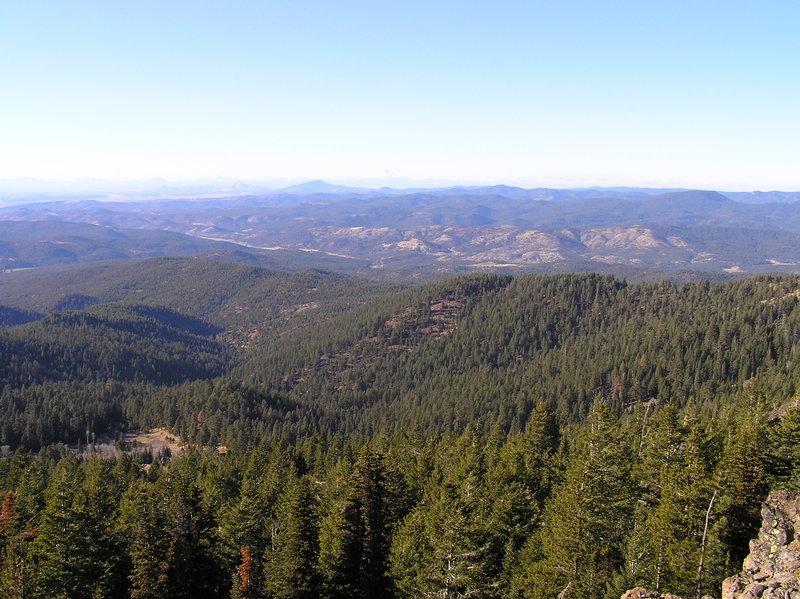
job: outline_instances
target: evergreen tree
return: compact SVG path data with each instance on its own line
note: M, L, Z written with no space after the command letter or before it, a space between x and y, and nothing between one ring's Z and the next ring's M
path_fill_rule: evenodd
M765 452L765 431L757 425L746 425L736 431L729 443L723 465L725 478L723 492L720 501L720 510L724 520L721 524L721 538L727 547L730 555L730 569L737 571L748 552L748 543L757 533L761 522L760 511L768 490L767 484Z
M589 599L599 596L620 562L620 544L624 534L626 520L631 511L632 499L630 492L630 454L618 431L618 425L603 401L595 401L588 416L586 427L570 457L563 484L557 489L545 512L541 540L542 562L527 565L526 594L531 597L566 596Z
M271 541L265 556L265 587L268 596L275 599L312 599L319 596L319 591L316 573L316 563L318 552L318 534L314 501L308 479L304 477L291 481L281 498L278 504L272 529Z
M159 493L150 485L144 484L134 488L128 504L124 510L129 544L128 548L131 564L130 581L132 599L157 599L168 595L167 574L168 570L167 553L169 548L168 519L166 508L167 498Z
M778 421L767 431L768 453L768 464L773 486L786 489L800 490L800 399L795 399L790 405L791 409L781 415Z
M389 526L383 457L365 447L360 454L340 500L333 502L331 510L322 523L320 537L320 566L326 591L333 597L355 597L363 599L378 599L388 595L391 583L387 575L389 551Z
M189 599L197 597L218 597L223 595L220 586L223 582L218 569L219 563L213 552L214 535L211 530L211 524L200 503L200 498L195 489L186 489L177 499L172 509L168 545L165 562L166 568L166 585L168 596L178 599Z
M122 542L116 529L119 501L111 468L109 463L99 458L93 458L82 463L84 472L83 483L73 501L71 519L80 524L80 529L76 531L73 579L78 587L84 590L85 596L98 597L126 597L127 583L121 562Z
M446 485L432 491L406 520L395 535L392 550L392 573L399 589L404 595L422 597L432 596L455 597L492 597L497 595L495 559L491 553L495 548L485 520L486 510L479 507L474 478L463 482L469 490Z
M34 567L29 558L30 544L36 537L37 532L35 530L14 535L6 541L0 574L0 597L7 599L35 599L33 580L35 573Z
M86 589L79 587L79 581L84 568L80 554L85 536L80 529L88 523L74 516L72 506L81 482L79 463L75 457L65 457L58 464L45 494L45 504L37 534L32 543L30 554L35 567L35 574L33 582L34 595L56 599L75 599L92 596Z

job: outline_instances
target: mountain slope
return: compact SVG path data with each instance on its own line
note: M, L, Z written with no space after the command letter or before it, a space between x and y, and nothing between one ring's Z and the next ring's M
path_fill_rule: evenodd
M698 405L723 410L747 397L762 397L768 406L784 404L800 387L800 277L766 277L712 285L706 282L678 287L668 283L629 285L612 277L592 274L543 276L470 275L376 296L367 302L332 304L324 315L309 307L263 324L245 342L191 316L145 305L94 305L84 310L54 313L37 322L6 329L0 336L0 375L8 392L9 413L22 413L9 434L18 438L28 420L38 416L25 410L28 385L72 385L109 380L126 384L114 395L92 391L94 409L111 424L170 428L193 442L246 443L258 438L298 439L315 434L374 433L417 426L431 432L458 431L471 424L523 431L536 403L547 403L564 422L581 420L593 399L602 396L615 411L630 410L641 404L673 403L691 410ZM31 388L33 409L49 395ZM80 405L80 392L72 386L65 396ZM209 384L196 381L218 375L224 378ZM52 436L37 435L38 444L54 440ZM108 421L108 410L115 406L116 420ZM196 420L202 412L206 424L200 430ZM59 420L58 410L50 405L52 419Z
M88 223L53 220L36 221L0 221L0 270L29 268L52 265L102 261L116 259L167 256L206 255L223 260L238 261L291 270L313 267L333 267L343 270L353 270L364 267L363 263L341 258L288 250L268 251L220 240L149 228L139 229L116 229Z
M399 286L372 283L346 275L312 270L296 273L196 258L155 258L147 260L114 262L0 274L0 302L13 306L24 306L46 313L66 299L81 295L83 303L124 301L163 306L205 320L223 328L247 326L286 317L294 313L337 311L395 289Z
M14 326L34 321L41 317L41 315L36 313L25 310L21 310L14 308L0 305L0 329L2 328Z
M318 265L337 270L357 270L381 277L400 277L412 272L431 278L469 268L528 267L559 262L593 262L599 265L615 264L667 270L686 269L749 271L800 269L800 203L739 203L717 192L690 190L655 193L651 190L550 190L525 190L510 187L456 188L397 194L372 190L343 190L339 193L308 193L312 189L331 190L330 186L315 183L294 193L219 199L113 203L109 202L53 203L1 209L0 219L61 219L83 223L97 223L115 230L159 229L182 233L199 244L219 240L236 243L214 251L222 259L252 263L272 258L290 264ZM29 263L74 259L63 256L70 244L28 240ZM106 251L125 252L125 240L117 239L79 248L87 256L98 259ZM285 248L272 254L251 248ZM158 251L165 253L170 246L162 239ZM150 242L143 238L137 242L147 247Z
M112 380L138 382L170 383L219 375L225 370L228 360L226 346L210 338L218 331L205 323L171 311L147 306L106 304L94 306L84 311L55 312L36 322L0 331L0 387L21 387L51 381L97 381Z
M733 401L744 385L756 383L773 400L790 398L800 381L800 370L792 366L800 352L800 278L767 278L715 285L688 285L680 289L669 284L629 286L612 278L593 275L521 276L515 279L487 275L463 278L417 288L279 342L253 348L237 376L261 389L283 392L318 415L318 426L364 432L423 422L425 427L461 427L473 421L489 426L498 421L522 427L534 402L543 398L565 418L580 418L596 395L604 396L618 409L653 399L679 403Z

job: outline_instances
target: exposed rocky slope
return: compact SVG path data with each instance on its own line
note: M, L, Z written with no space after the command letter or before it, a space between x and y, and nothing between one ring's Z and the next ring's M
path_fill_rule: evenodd
M680 597L668 593L664 594L646 589L642 587L637 587L626 592L620 599L681 599Z
M750 542L750 553L744 561L742 572L725 580L722 587L722 599L796 599L800 598L800 525L800 492L786 491L778 491L770 494L762 510L763 522L758 537Z
M735 202L716 192L690 191L649 195L634 191L624 197L567 195L554 202L549 194L519 194L514 189L496 188L490 195L474 190L461 190L454 194L410 193L398 196L377 190L370 194L319 193L316 183L300 195L294 192L262 196L128 202L52 202L0 208L0 230L4 221L68 221L87 226L101 225L116 230L157 229L174 235L146 241L153 253L164 245L232 242L251 251L283 248L365 261L377 269L450 269L542 266L560 262L588 261L600 265L659 268L668 270L795 271L800 265L800 203L750 204ZM0 260L6 258L11 268L21 268L20 264L35 265L34 250L47 251L51 263L75 260L61 255L75 245L75 241L36 239L5 246L0 242ZM106 259L108 251L127 252L125 238L89 244Z
M800 521L800 492L782 490L770 493L762 509L762 525L757 538L750 541L750 553L744 561L742 572L724 580L722 587L722 599L800 599ZM681 599L676 596L638 587L626 592L621 599Z
M195 236L226 240L254 247L277 247L312 250L353 258L370 260L375 267L390 267L399 263L432 263L442 265L458 263L478 267L535 265L565 261L588 260L603 264L619 264L668 268L720 269L743 270L761 267L794 267L800 264L799 237L794 233L716 228L686 228L642 225L552 229L510 226L465 226L437 225L410 228L350 226L325 226L283 231L261 230L256 227L237 229L193 225L175 230Z

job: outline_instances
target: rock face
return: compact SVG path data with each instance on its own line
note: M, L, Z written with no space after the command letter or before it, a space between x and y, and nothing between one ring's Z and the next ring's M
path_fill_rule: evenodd
M680 597L670 594L664 594L646 589L642 587L637 587L626 592L620 599L681 599Z
M682 599L679 596L667 593L663 594L657 591L652 591L642 587L637 587L626 592L620 599ZM707 595L702 597L702 599L714 599Z
M800 493L791 491L777 491L770 494L762 509L763 522L757 538L750 541L750 555L744 560L742 572L725 580L722 586L722 599L800 599L800 525Z
M743 563L742 572L725 580L722 585L722 599L800 599L800 492L784 491L771 492L762 509L762 525L757 538L750 541L750 553ZM638 587L626 592L621 599L681 599L675 596Z

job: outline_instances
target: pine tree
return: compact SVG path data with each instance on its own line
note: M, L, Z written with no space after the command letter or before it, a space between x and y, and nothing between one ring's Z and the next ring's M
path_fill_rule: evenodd
M319 567L325 596L335 599L359 598L357 583L359 574L361 553L361 528L360 509L351 487L348 485L345 496L332 501L327 514L320 523L320 546Z
M35 595L57 599L73 599L79 597L90 597L79 588L76 574L80 573L79 555L83 538L80 528L86 523L74 517L72 506L81 482L78 460L73 457L65 457L58 464L45 494L45 504L38 533L31 545L30 555L35 566L33 585Z
M128 550L131 562L130 582L132 599L157 599L168 595L167 574L168 569L167 554L169 548L168 521L166 510L166 497L157 493L151 485L143 485L134 490L133 496L129 501L126 515L129 544Z
M29 555L31 543L39 532L35 530L14 535L7 541L0 571L0 597L7 599L34 599L32 565Z
M747 554L749 541L757 533L760 523L760 510L768 491L766 474L765 453L765 433L762 428L755 425L749 425L741 428L735 433L728 446L724 460L725 481L720 504L720 511L725 520L721 536L728 549L732 568L737 568Z
M386 475L383 463L383 456L364 450L355 465L355 487L357 501L360 507L362 548L359 571L360 585L365 599L377 599L386 596L390 584L387 575L389 547L388 495L386 489Z
M800 398L796 398L793 403L794 407L782 415L777 423L767 431L768 437L768 448L769 468L774 487L800 490L800 408Z
M263 583L260 571L260 564L256 561L251 546L243 546L240 551L240 562L233 576L233 583L230 595L231 599L259 599L264 597L263 590Z
M312 599L319 596L318 582L315 569L318 552L318 533L315 517L315 506L308 479L304 477L291 481L278 503L272 530L272 538L265 556L265 587L268 595L275 599Z
M387 575L389 551L389 526L383 457L364 447L344 488L342 498L332 503L331 510L322 522L320 534L320 567L326 592L332 597L357 597L363 599L379 599L389 594L391 582Z
M545 512L541 540L542 562L528 566L526 593L532 597L556 596L561 592L575 598L590 598L599 596L606 581L610 579L620 560L620 544L631 508L629 473L630 463L628 448L620 437L617 423L603 402L595 401L588 416L586 425L570 457L564 482L556 491Z
M110 463L100 458L93 458L83 462L84 478L83 484L73 502L72 517L83 524L78 542L82 549L79 553L80 567L77 573L80 587L91 590L92 596L121 597L126 594L127 586L121 558L123 544L116 526L118 516L119 496Z
M219 571L219 562L213 553L214 534L211 530L211 524L201 505L200 498L196 489L185 489L177 499L172 510L169 528L169 542L165 560L166 570L166 586L169 596L178 599L191 599L195 597L209 597L218 596L223 579Z
M473 597L491 597L496 595L495 577L498 569L492 551L496 551L486 518L486 510L480 508L474 476L459 489L451 485L440 486L431 491L417 508L405 520L395 536L392 548L392 572L402 593L413 596Z

